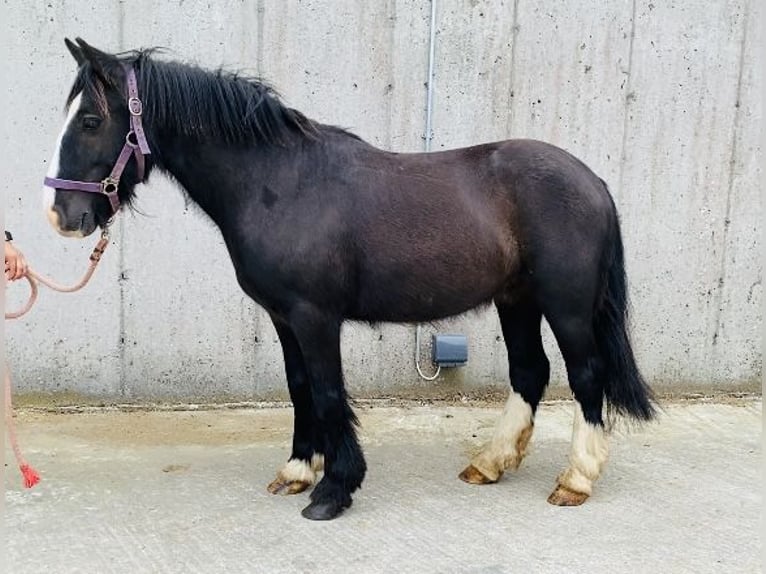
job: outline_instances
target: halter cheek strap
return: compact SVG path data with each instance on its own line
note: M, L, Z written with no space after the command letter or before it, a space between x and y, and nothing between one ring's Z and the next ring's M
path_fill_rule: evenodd
M46 186L61 190L81 191L104 194L109 199L113 214L117 213L120 207L118 192L120 178L131 156L135 156L139 181L143 181L145 170L145 156L151 153L142 124L143 105L138 96L138 87L135 72L132 67L125 66L127 85L127 105L130 115L130 129L126 135L125 142L121 151L109 176L99 182L87 182L45 177L44 182Z

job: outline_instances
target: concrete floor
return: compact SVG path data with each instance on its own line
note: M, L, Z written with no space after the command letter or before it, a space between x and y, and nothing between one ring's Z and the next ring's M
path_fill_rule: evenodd
M15 573L471 573L532 572L729 573L760 572L761 458L761 399L739 399L712 403L692 402L667 404L661 421L640 431L614 431L609 463L591 499L581 508L557 508L545 503L557 473L565 467L571 429L572 403L548 403L541 406L529 455L519 471L490 486L466 485L456 478L472 451L488 437L501 406L385 406L366 404L358 407L369 474L351 509L334 522L314 523L300 517L308 494L285 497L269 495L265 488L289 453L291 410L284 408L166 412L89 412L72 415L23 411L16 419L25 456L43 474L43 481L32 490L23 490L13 464L6 467L5 517L8 571Z

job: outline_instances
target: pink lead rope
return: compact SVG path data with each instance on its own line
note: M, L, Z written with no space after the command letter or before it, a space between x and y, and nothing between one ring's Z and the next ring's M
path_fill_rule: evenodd
M130 158L134 157L136 161L138 181L143 182L145 174L145 156L151 153L142 123L143 105L139 97L137 77L132 66L125 65L127 105L130 116L130 128L125 138L125 142L109 176L100 182L87 182L47 177L44 180L45 185L60 190L81 191L105 194L112 208L112 217L116 214L120 207L118 192L120 179ZM58 292L74 292L84 287L90 279L109 241L108 224L90 257L90 265L82 279L72 286L63 286L44 277L29 269L26 274L26 278L30 284L31 294L26 304L20 310L5 314L5 319L16 319L29 311L37 298L39 282ZM39 482L40 478L38 473L26 463L19 449L15 432L11 399L11 382L9 372L6 364L5 384L5 418L11 444L24 479L25 487L30 488Z
M6 426L10 442L15 456L24 480L24 488L30 488L37 484L40 480L40 476L38 472L28 464L22 455L18 443L13 420L13 414L11 400L11 383L8 366L6 363L4 381L5 403L5 412Z
M151 153L142 124L143 105L138 93L138 84L135 72L132 66L125 65L127 105L130 116L130 128L125 138L125 142L109 176L100 182L87 182L47 177L44 180L45 185L60 190L80 191L105 194L110 203L113 217L120 208L118 193L120 179L130 158L134 157L136 161L138 181L143 182L145 174L145 156ZM17 311L5 314L5 319L16 319L29 311L37 298L39 282L58 292L73 292L82 288L90 279L108 243L108 226L91 254L89 268L79 282L71 286L62 286L38 274L31 269L25 274L31 289L30 297L24 307ZM30 488L39 482L40 478L38 473L26 463L19 449L15 432L11 399L11 381L6 364L5 381L5 418L11 444L24 479L24 486Z
M25 276L30 285L31 291L28 301L20 310L4 314L6 319L16 319L27 313L31 308L36 300L38 293L38 282L56 291L63 292L74 292L85 286L92 276L99 261L109 242L108 233L105 229L101 238L90 255L90 264L83 277L76 284L69 286L61 285L40 275L31 269L28 270ZM31 488L41 480L38 472L25 461L18 444L13 417L10 370L6 363L4 381L5 405L5 416L6 426L10 442L20 470L23 476L25 488Z

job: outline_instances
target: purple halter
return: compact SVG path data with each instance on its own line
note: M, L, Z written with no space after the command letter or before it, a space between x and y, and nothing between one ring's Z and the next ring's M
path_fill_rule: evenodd
M130 114L130 129L126 135L125 143L109 176L99 182L87 182L46 177L44 181L45 185L56 189L80 191L105 194L109 200L114 214L119 210L120 205L118 193L119 180L131 156L135 156L137 165L139 182L144 179L145 161L144 156L151 154L142 125L142 103L138 96L138 90L135 72L132 67L125 66L128 97L127 103Z

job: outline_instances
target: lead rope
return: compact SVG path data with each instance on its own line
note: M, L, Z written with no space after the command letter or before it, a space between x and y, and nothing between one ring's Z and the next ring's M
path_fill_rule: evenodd
M5 365L4 389L5 395L5 419L9 440L11 445L24 481L23 483L25 488L30 488L37 484L40 480L40 476L38 472L25 461L18 444L13 417L13 411L11 401L11 382L8 365Z
M27 302L20 310L4 314L6 319L16 319L27 313L31 309L37 298L39 282L53 290L66 293L74 292L84 287L93 275L102 255L109 243L108 229L104 229L101 238L91 253L89 266L82 278L75 285L67 286L59 284L48 278L42 276L30 268L25 276L30 285L31 293ZM17 461L19 468L24 480L24 488L31 488L41 480L38 472L26 462L18 445L13 416L11 385L10 370L6 362L4 381L5 405L5 421L10 443Z

